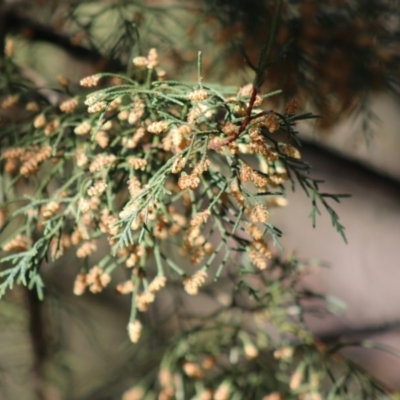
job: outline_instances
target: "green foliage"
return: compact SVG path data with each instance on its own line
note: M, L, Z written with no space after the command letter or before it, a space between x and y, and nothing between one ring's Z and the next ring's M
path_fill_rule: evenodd
M35 291L41 299L45 290L40 269L59 262L73 248L78 259L74 293L81 296L86 289L95 294L106 288L114 276L127 278L116 286L118 294L131 294L131 306L128 333L131 342L152 341L145 314L165 284L184 303L188 295L197 295L208 281L215 292L231 291L232 300L205 317L187 316L175 305L171 313L177 315L180 329L160 344L162 351L150 375L136 382L135 390L142 390L142 398L187 398L214 393L214 398L318 399L359 398L378 398L385 391L358 367L334 356L337 350L318 343L307 329L303 316L315 309L307 305L311 301L322 311L329 299L301 288L300 282L308 266L294 257L284 260L279 252L281 230L270 221L272 207L285 206L287 185L300 186L311 201L313 225L322 207L330 216L334 227L345 240L344 228L330 203L345 196L320 192L321 182L310 177L310 165L301 159L297 122L318 118L313 113L297 113L298 102L292 99L283 110L267 109L271 98L283 94L281 90L260 92L267 77L266 68L275 64L272 51L279 25L280 7L276 6L271 30L259 57L253 83L239 88L203 82L201 53L198 54L197 82L166 80L164 70L160 68L157 51L152 47L147 56L133 56L138 37L136 27L131 21L140 17L135 8L114 4L110 10L121 16L115 37L101 45L113 72L96 73L81 80L82 90L60 77L61 89L56 90L56 103L36 85L23 78L10 52L1 62L1 86L3 93L0 139L1 153L1 196L0 219L2 240L0 298L17 283ZM97 18L104 17L105 7L86 22L75 3L67 15L89 35ZM119 67L127 63L126 71Z

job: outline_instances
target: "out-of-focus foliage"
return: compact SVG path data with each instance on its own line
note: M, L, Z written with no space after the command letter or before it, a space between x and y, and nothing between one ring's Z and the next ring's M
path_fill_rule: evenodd
M277 61L269 67L269 80L265 83L270 91L280 87L287 96L297 96L303 105L306 101L325 118L320 121L321 126L331 126L341 118L355 112L361 112L368 120L368 96L373 93L386 92L399 96L399 32L400 34L398 1L367 1L357 0L351 1L333 0L327 1L291 0L284 3L281 23L274 52ZM208 12L220 27L216 36L216 42L226 49L223 58L229 60L229 68L245 67L240 51L244 51L250 60L254 59L268 32L268 28L273 17L273 2L253 0L248 2L218 0L205 2L209 5Z

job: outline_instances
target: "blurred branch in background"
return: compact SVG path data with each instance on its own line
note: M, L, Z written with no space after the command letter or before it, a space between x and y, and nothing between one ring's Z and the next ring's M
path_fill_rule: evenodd
M276 65L269 69L268 90L281 88L287 96L297 96L302 104L309 103L317 112L325 117L319 121L322 127L332 126L339 120L358 110L368 96L378 92L389 92L398 97L399 93L399 9L397 1L347 1L336 0L323 2L311 1L286 1L274 54L277 56ZM229 54L225 54L230 69L244 66L238 50L243 47L249 55L257 52L270 22L272 9L269 2L254 0L249 2L217 0L207 1L210 17L218 21L221 27L216 42L231 50Z

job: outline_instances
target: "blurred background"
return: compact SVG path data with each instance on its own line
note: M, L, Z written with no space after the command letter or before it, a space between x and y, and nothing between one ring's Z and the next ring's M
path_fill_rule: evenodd
M300 188L288 195L289 201L287 208L272 211L272 222L284 231L283 244L287 254L295 251L299 258L322 261L325 266L314 270L304 281L305 286L338 298L344 303L341 313L323 318L309 317L310 327L321 340L332 341L341 337L372 340L400 351L400 208L400 177L399 30L400 7L393 1L335 1L319 2L300 0L285 3L275 51L280 61L271 67L270 78L263 91L283 88L286 98L297 97L302 110L312 110L326 118L315 124L299 126L304 145L301 154L313 166L313 176L325 180L324 191L331 193L345 193L353 196L334 206L346 228L347 245L332 227L328 215L321 215L314 230L309 215L312 205ZM59 99L58 76L66 76L74 87L82 77L104 70L117 70L134 56L155 46L169 78L196 79L196 59L199 48L203 53L205 81L240 86L252 81L251 62L255 63L257 51L265 40L267 23L271 17L271 2L208 0L189 2L150 0L144 2L90 1L4 1L0 2L0 44L14 43L14 58L24 76L42 88L51 102ZM37 361L53 383L46 386L46 399L112 399L130 386L139 370L150 370L154 362L145 351L146 346L158 347L148 339L140 349L130 347L126 335L126 323L129 313L129 299L118 297L110 290L96 296L73 297L72 288L76 272L76 260L72 254L43 269L48 292L44 303L39 303L22 288L16 288L2 300L0 310L0 399L39 399L35 387L39 385L32 371ZM357 362L390 387L400 391L400 360L388 351L348 348L343 354ZM150 324L156 320L163 306L157 303L149 316ZM44 327L35 345L35 329L39 323ZM204 295L204 301L212 311L213 297ZM127 4L124 14L114 4ZM280 107L279 102L265 107ZM158 334L168 332L168 326Z

